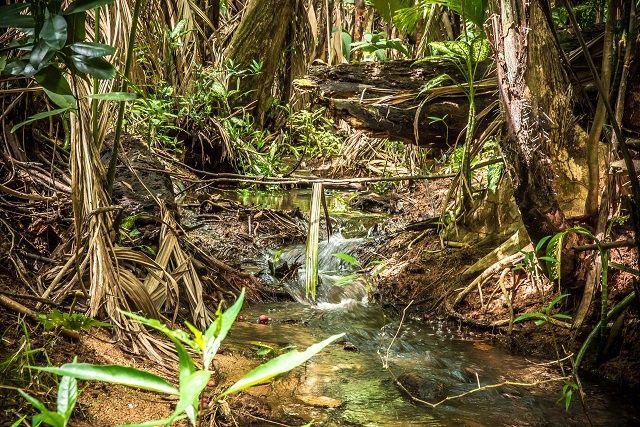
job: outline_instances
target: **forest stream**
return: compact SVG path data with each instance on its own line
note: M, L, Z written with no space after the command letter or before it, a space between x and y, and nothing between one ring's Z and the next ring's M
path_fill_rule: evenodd
M314 425L388 426L412 425L435 426L585 426L589 424L579 400L575 397L566 412L561 394L562 382L549 382L530 387L510 385L485 390L445 402L436 408L413 403L394 381L393 376L416 397L432 403L481 387L505 382L534 383L563 376L552 361L535 357L516 356L499 347L486 335L474 332L454 322L413 316L402 317L401 312L386 309L370 301L368 281L357 279L343 286L332 286L334 282L354 272L355 267L332 255L336 253L355 253L371 239L372 227L385 218L351 212L347 215L339 212L331 214L338 231L319 244L319 274L321 283L316 301L311 303L305 294L303 265L291 280L270 279L273 286L285 290L294 301L246 305L241 312L244 321L236 323L224 344L229 354L266 360L292 348L301 350L334 334L346 333L343 340L329 347L305 365L257 394L282 413L285 422L294 420L315 421ZM586 407L593 426L640 426L633 400L598 382L584 381ZM308 210L308 191L301 190L268 197L256 193L240 196L232 192L223 193L225 197L234 197L238 201L267 208L290 209L296 207ZM277 252L279 262L291 265L304 258L304 244L286 246L265 255L261 261L250 263L245 268L254 273L269 271L268 264ZM267 323L257 322L261 314L270 317Z

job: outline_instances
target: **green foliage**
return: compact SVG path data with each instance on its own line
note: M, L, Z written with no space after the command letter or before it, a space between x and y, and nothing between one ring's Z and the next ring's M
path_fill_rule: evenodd
M557 402L565 401L565 410L568 412L572 397L573 392L579 390L579 386L572 380L566 380L562 390L562 395Z
M534 251L519 251L525 255L522 261L514 266L513 270L525 269L528 273L536 273L538 266L538 260L547 262L547 269L556 268L559 263L559 259L550 254L549 250L547 245L547 256L538 257L537 255L542 249L547 241L553 240L552 236L544 236L538 243Z
M566 8L560 6L556 6L551 9L552 19L554 24L556 28L562 26L566 24L569 16L567 11Z
M252 116L246 113L243 118L233 117L223 120L222 124L232 143L235 154L235 162L239 172L247 175L268 176L274 176L281 172L282 166L282 157L280 153L280 146L276 138L271 137L268 131L254 129Z
M56 412L49 411L41 401L21 390L17 390L39 413L32 418L32 425L36 427L44 423L53 427L65 427L69 421L73 409L76 403L78 395L78 391L77 382L75 378L68 376L63 376L58 386L57 403Z
M492 192L496 191L502 175L504 163L500 162L500 163L493 164L488 166L487 177L487 188Z
M398 188L399 183L396 181L378 181L370 184L370 189L374 192L378 194L385 194Z
M373 261L368 264L372 266L380 266L372 272L363 272L364 267L357 259L350 255L345 253L334 253L333 256L347 262L349 264L360 271L343 277L332 284L335 286L343 286L351 284L355 280L362 278L366 280L368 283L373 282L377 276L383 272L387 268L382 261ZM370 287L370 284L367 286Z
M66 72L84 78L91 76L97 79L113 79L116 73L114 67L103 57L115 54L115 49L107 45L84 41L85 33L84 28L86 11L113 3L113 0L88 1L80 0L73 2L65 9L61 8L62 2L58 0L51 0L27 4L0 6L0 27L12 27L20 29L25 35L13 43L10 47L16 49L18 54L6 63L2 73L36 78L53 102L63 109L75 108L75 100L70 87L62 73ZM29 7L29 14L23 14L23 10Z
M482 28L485 20L488 8L488 0L419 0L413 4L400 0L394 4L391 1L390 6L393 22L400 28L406 31L411 31L415 26L421 16L426 17L427 13L431 6L435 4L447 7L465 18L465 20L471 22L478 28ZM384 9L384 0L373 1L376 8L380 2L380 7ZM404 3L404 7L397 6L398 3ZM391 4L396 7L391 8Z
M594 27L596 23L599 14L601 2L598 0L588 0L572 7L574 12L575 12L577 21L582 29L589 29Z
M278 375L289 371L294 367L299 366L307 362L310 358L335 341L344 336L344 333L332 336L321 342L311 345L306 351L302 352L294 350L277 357L264 364L260 365L251 371L219 396L219 398L223 397L231 393L237 392L254 385L261 383Z
M413 1L409 0L370 0L370 2L375 8L382 17L384 18L386 22L391 23L397 11L403 8L409 7Z
M210 380L212 363L217 352L236 319L244 301L244 289L235 303L223 313L220 304L216 313L216 320L203 332L186 322L190 333L178 329L173 330L155 319L148 319L138 315L122 311L123 314L165 334L173 343L178 355L179 367L178 373L179 385L176 387L161 377L146 371L131 367L115 365L96 365L74 361L58 367L34 367L32 368L62 376L58 392L58 412L49 412L41 402L21 391L19 392L41 413L34 417L33 424L38 426L42 421L55 427L65 427L77 398L76 379L93 380L125 385L131 387L177 396L179 401L168 419L158 420L138 425L147 425L170 424L175 421L187 417L195 427L199 409L200 395ZM338 334L311 346L304 352L293 351L277 357L247 373L244 377L218 396L218 399L251 386L265 381L304 363L328 345L345 334ZM197 366L187 347L197 354L201 360L201 365Z
M303 146L304 152L313 157L329 157L338 155L342 147L343 141L332 130L334 126L334 122L325 116L327 110L323 107L312 111L307 110L303 110L293 113L289 107L283 107L288 114L288 138L292 140L290 150L296 155L298 152L295 147Z
M514 319L514 323L525 320L531 320L535 319L535 324L539 326L547 322L551 319L566 320L571 320L571 316L566 315L561 313L551 313L557 303L571 294L563 294L558 296L551 302L547 306L543 307L543 312L538 312L526 313L521 315Z
M350 45L350 54L360 49L363 53L363 61L372 61L376 58L381 61L385 61L388 59L386 55L386 49L393 49L399 51L406 57L410 57L410 55L402 43L400 39L386 39L384 33L377 33L365 32L363 36L363 41L352 43Z
M569 233L574 232L591 238L595 240L595 236L590 231L583 227L579 226L575 226L553 236L548 242L546 251L549 258L547 261L547 268L550 280L561 280L560 273L560 269L564 236L565 236Z
M43 336L44 343L39 347L34 347L32 344L28 326L24 318L19 321L22 332L22 336L16 348L12 351L7 351L6 356L0 363L0 378L3 378L3 383L8 384L41 383L41 378L29 368L34 365L40 360L44 359L48 362L47 346L55 344L55 334L50 340Z
M60 327L63 327L70 330L78 331L82 329L89 330L94 327L111 327L111 324L99 321L92 318L81 313L74 313L70 314L65 312L61 312L57 309L55 309L50 313L46 314L42 313L36 313L37 319L43 326L46 331Z
M340 212L348 212L350 209L350 202L357 197L361 193L355 192L349 194L349 195L345 196L338 192L334 192L332 195L333 202L334 201L332 210Z
M292 345L288 345L284 347L280 348L278 346L265 344L265 343L257 341L252 341L251 344L259 348L256 351L256 355L263 357L269 356L270 355L274 356L285 351L294 349L296 347Z

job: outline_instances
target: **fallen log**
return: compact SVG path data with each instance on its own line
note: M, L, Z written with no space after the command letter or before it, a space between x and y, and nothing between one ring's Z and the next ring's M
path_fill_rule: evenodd
M455 65L446 61L428 62L412 65L413 61L388 61L345 64L329 67L325 65L311 67L307 77L299 82L296 87L302 91L313 90L317 96L317 104L326 106L335 118L344 119L352 128L365 130L373 137L384 137L409 143L415 143L414 120L416 113L420 109L417 121L418 144L440 150L447 149L449 144L454 144L458 136L466 127L469 107L469 103L465 94L450 81L444 84L453 85L434 97L428 93L419 94L428 81L445 73L459 83L465 84L465 80ZM495 76L491 73L480 86L476 96L476 110L481 111L497 99L495 88ZM481 77L486 69L478 69L477 76Z

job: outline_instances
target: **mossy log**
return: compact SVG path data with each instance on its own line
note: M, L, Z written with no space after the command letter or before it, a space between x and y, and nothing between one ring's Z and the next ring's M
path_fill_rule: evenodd
M353 128L365 130L373 136L384 137L410 143L416 143L414 128L415 115L421 104L418 120L418 145L440 149L445 149L454 143L467 124L469 102L465 94L454 86L451 90L424 103L426 95L418 94L431 79L446 73L459 83L466 82L455 65L449 62L427 62L414 65L412 61L389 61L380 63L367 62L346 64L331 67L324 65L313 66L305 80L298 85L299 90L314 90L318 96L318 104L327 106L335 117L346 120ZM477 111L481 111L497 99L495 77L489 76L489 82L478 93L476 99ZM481 69L476 75L482 76L485 70ZM434 118L444 118L443 122ZM444 84L455 85L450 81Z

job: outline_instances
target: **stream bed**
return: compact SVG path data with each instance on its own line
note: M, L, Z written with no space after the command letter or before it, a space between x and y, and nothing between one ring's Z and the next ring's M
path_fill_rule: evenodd
M387 313L381 306L368 302L369 289L366 281L356 280L345 286L332 286L333 282L353 272L355 267L333 256L334 253L352 253L366 242L371 217L365 217L367 226L358 223L357 215L349 215L348 219L337 219L339 232L320 244L318 300L312 303L307 299L302 281L303 267L298 270L298 278L281 282L274 279L273 284L288 292L295 301L243 306L242 314L247 321L235 324L224 344L230 352L266 359L292 347L301 350L334 334L346 333L344 340L329 346L298 370L296 386L278 394L276 402L284 414L294 420L315 421L313 425L388 426L537 426L590 426L576 392L567 412L562 394L562 381L550 382L531 387L508 385L484 390L448 401L435 408L412 402L394 382L393 377L404 378L413 386L413 391L432 403L482 387L505 382L534 383L563 376L555 363L533 357L516 356L493 344L490 337L474 333L459 324L433 319L401 318L401 313ZM593 426L640 426L639 406L635 397L626 396L606 385L583 381L587 410ZM279 259L290 263L303 259L304 245L280 247ZM306 397L336 399L336 408L322 408L303 402ZM269 324L259 324L256 319L265 313L270 319ZM269 252L265 257L263 269L274 254ZM270 354L257 356L257 351L266 349ZM291 207L286 203L277 207L285 210Z

